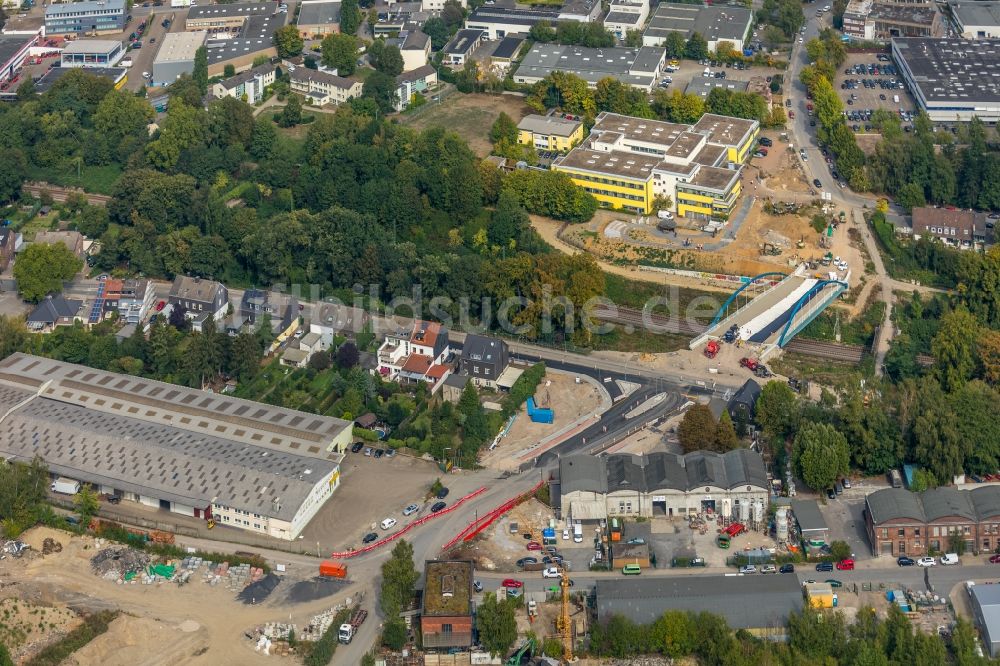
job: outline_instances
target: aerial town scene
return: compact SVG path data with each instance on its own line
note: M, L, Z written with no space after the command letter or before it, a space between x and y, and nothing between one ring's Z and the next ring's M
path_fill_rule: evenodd
M1000 661L1000 181L1000 0L2 0L0 39L0 666L562 666L976 666Z

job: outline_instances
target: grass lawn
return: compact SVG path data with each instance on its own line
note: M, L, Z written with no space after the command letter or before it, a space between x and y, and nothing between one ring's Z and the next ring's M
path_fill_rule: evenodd
M37 216L28 221L19 229L23 235L25 242L30 242L34 240L35 236L38 232L51 230L53 223L56 219L57 215L51 214L49 216L41 217Z
M687 348L689 337L670 333L654 333L643 330L627 333L619 328L605 335L594 335L592 339L593 349L597 351L610 351L656 353L664 353Z
M469 143L470 147L477 156L486 157L492 148L489 138L490 128L501 112L507 113L516 123L531 111L524 103L522 98L510 95L480 93L476 94L451 93L439 102L430 101L411 114L400 115L401 122L422 130L434 127L441 127L455 132Z
M722 300L717 292L706 292L683 287L672 287L645 281L633 280L611 273L605 273L605 295L619 306L641 310L651 299L667 299L666 304L655 306L654 313L658 315L666 315L669 308L677 307L679 315L684 316L690 304L697 298L706 297L718 302ZM699 310L695 316L704 323L708 323L714 315L714 312L707 314ZM668 302L676 288L677 304Z
M874 373L874 360L869 354L862 358L860 365L852 363L821 359L796 353L784 352L781 356L769 362L772 370L786 376L803 378L827 386L841 387L851 384L857 385L857 381L863 377L871 377Z
M77 166L74 164L64 169L29 166L28 173L29 179L47 182L66 187L78 187L89 193L104 194L111 194L114 186L121 174L121 168L116 165L94 166L82 165L78 175Z

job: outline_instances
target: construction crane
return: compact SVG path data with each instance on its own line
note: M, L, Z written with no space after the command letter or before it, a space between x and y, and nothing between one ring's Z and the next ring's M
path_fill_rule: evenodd
M557 626L561 636L563 644L563 660L569 663L575 661L573 655L573 646L572 627L570 621L569 592L570 584L570 580L567 572L563 571L560 583L562 592L561 605L561 610Z

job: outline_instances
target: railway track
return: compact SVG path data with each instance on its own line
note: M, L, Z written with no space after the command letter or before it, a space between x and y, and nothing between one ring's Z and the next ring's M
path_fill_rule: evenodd
M796 338L784 347L787 351L820 358L856 363L861 361L865 352L864 348L860 346ZM708 326L701 323L682 320L674 317L653 314L648 317L650 322L665 331L678 334L695 336L704 332ZM602 321L624 325L639 326L643 325L642 311L620 307L615 310L603 307L595 308L594 315Z
M65 188L60 186L43 183L25 183L22 188L24 192L34 197L39 197L42 192L46 192L51 196L53 201L60 202L65 202L69 194L75 193L84 195L90 205L99 206L104 206L111 200L111 196L89 193L87 193L82 190L73 188Z

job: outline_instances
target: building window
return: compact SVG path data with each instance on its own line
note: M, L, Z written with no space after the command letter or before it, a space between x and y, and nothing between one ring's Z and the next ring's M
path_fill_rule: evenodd
M887 528L883 528L882 530L881 528L881 538L883 539L887 539L888 537L888 530Z
M897 536L900 537L905 537L905 529L900 527L897 531Z
M451 624L442 624L441 631L443 633L452 633L453 629L453 625Z
M898 554L904 554L906 551L905 546L905 542L903 541L899 541L898 544Z
M914 529L914 536L916 537L920 537L921 535L921 531L919 527L918 527Z

